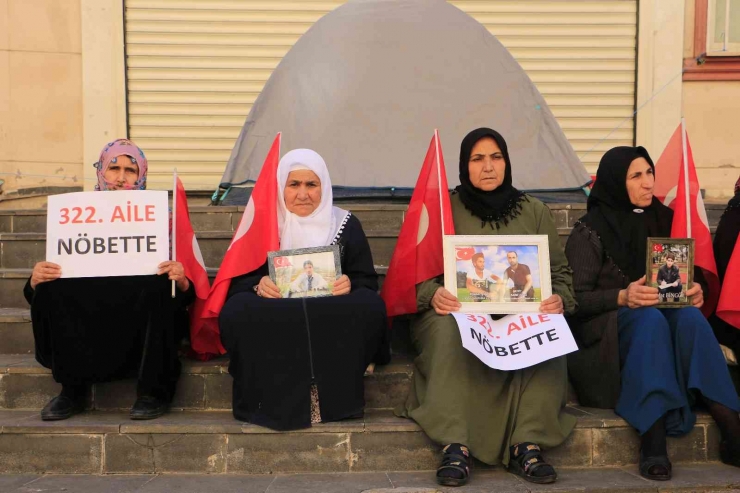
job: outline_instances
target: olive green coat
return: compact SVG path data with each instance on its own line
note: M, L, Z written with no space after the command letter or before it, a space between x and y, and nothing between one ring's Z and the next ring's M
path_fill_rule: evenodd
M411 322L411 337L419 355L414 360L415 368L411 390L404 406L397 410L397 414L415 419L430 438L440 444L461 443L469 447L473 456L488 464L509 463L509 445L527 441L539 444L543 449L555 447L566 439L575 425L575 418L564 411L567 395L567 371L565 357L556 358L522 370L500 371L489 368L463 347L454 317L437 315L429 305L434 293L443 283L439 278L426 281L417 286L418 313ZM575 312L576 305L572 285L572 273L567 263L551 213L543 203L532 197L522 204L521 214L495 231L464 208L457 195L453 194L451 200L455 232L459 235L514 235L547 234L549 238L552 286L553 293L561 295L566 313Z

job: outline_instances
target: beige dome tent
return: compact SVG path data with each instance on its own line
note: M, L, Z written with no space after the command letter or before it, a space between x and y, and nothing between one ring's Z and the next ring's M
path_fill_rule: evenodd
M450 187L458 184L459 143L467 132L482 125L496 129L507 139L513 166L513 184L520 189L546 191L577 190L591 180L539 92L506 48L475 19L443 0L353 0L324 16L299 39L274 71L251 110L230 157L221 184L223 188L242 185L256 179L276 132L283 131L282 154L294 148L312 148L325 157L334 186L377 191L414 186L434 129L439 128Z

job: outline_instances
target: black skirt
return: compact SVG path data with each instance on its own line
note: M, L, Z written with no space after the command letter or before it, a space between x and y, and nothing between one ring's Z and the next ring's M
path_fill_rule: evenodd
M178 293L176 300L171 298L171 283L166 276L142 276L62 279L40 284L33 291L27 283L25 292L30 303L37 361L51 370L56 382L76 386L134 377L138 378L137 394L153 396L168 400L172 398L180 371L178 352L178 341L187 330L187 319L182 316L183 304L193 297L192 287L187 293Z
M221 339L231 357L229 371L233 378L233 413L237 419L279 430L306 428L310 426L311 384L317 385L322 422L362 416L364 408L364 372L370 362L386 363L389 358L387 321L384 303L377 293L367 288L358 288L347 295L305 299L264 299L251 292L241 292L228 299L220 315Z

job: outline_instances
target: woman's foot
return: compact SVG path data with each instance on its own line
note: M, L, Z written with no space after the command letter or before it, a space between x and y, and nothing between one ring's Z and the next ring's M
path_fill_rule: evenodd
M77 386L63 385L60 395L50 400L41 412L41 419L45 421L51 421L67 419L74 415L84 411L87 392L86 386Z
M667 456L666 430L665 423L665 416L661 416L641 437L641 444L639 466L639 471L642 476L647 479L661 481L670 480L672 473L672 466Z
M530 482L540 484L546 484L555 482L557 478L557 474L554 468L543 459L540 447L536 444L529 442L523 442L510 447L510 461L508 467L508 471L521 477Z
M736 467L740 467L740 448L731 444L732 443L724 438L720 443L720 457L722 462L728 465L731 465Z
M661 481L666 481L671 479L672 475L672 465L667 456L668 455L652 456L645 456L642 450L640 454L639 471L641 476L647 479Z
M469 459L469 451L466 446L458 443L452 443L443 448L443 459L437 470L436 477L438 484L446 486L461 486L467 483L470 473L468 461Z
M163 415L168 411L169 405L165 400L151 396L142 396L137 398L130 412L130 419L135 420L145 420L154 419Z
M720 457L722 462L729 465L740 467L740 418L737 412L726 406L715 401L705 398L710 413L719 427L721 436L720 449Z

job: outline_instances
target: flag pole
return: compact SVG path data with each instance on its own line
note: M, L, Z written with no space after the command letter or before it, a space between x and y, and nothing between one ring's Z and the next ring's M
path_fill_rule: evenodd
M441 226L443 237L446 235L445 228L442 194L441 170L440 159L439 138L438 129L435 129L434 137L435 139L435 147L437 170L438 186L441 221Z
M684 177L685 199L685 203L687 222L687 237L692 239L692 224L691 211L689 182L688 155L685 120L682 116L681 123L682 149L683 153L683 169Z
M177 173L176 168L173 168L173 187L172 216L173 216L171 232L171 260L176 262L176 236L177 214ZM171 296L174 300L176 296L176 284L174 280L172 280L171 287Z

